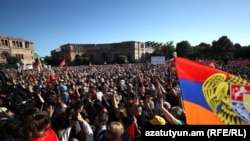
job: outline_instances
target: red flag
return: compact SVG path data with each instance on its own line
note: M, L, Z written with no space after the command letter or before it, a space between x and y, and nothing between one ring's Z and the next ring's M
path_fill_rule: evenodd
M63 59L60 63L59 67L60 66L61 67L65 65L66 63L65 64L65 59Z
M38 59L35 66L38 70L39 74L42 70L43 71L42 63L41 62L39 57Z
M57 79L55 75L54 74L51 74L47 75L47 77L46 82L49 83L55 81Z
M135 137L134 132L135 134L135 123L133 122L124 132L118 139L115 140L118 141L133 141Z

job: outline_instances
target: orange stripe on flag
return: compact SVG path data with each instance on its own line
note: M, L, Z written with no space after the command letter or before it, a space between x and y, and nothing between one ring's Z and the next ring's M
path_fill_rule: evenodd
M220 120L216 114L211 111L204 108L203 107L191 102L185 101L183 101L184 106L187 114L186 115L186 121L188 124L189 125L212 125L210 124L217 125L224 125L224 123Z

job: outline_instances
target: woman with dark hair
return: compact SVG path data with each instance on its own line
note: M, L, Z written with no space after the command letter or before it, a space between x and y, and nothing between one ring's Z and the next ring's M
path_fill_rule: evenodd
M53 129L51 127L51 123L49 114L46 112L37 112L37 113L29 115L25 122L23 130L24 136L24 140L27 141L46 141L44 140L51 141L59 141L59 139L57 135Z

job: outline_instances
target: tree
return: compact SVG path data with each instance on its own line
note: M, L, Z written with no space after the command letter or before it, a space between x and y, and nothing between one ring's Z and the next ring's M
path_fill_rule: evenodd
M241 57L242 53L242 48L240 44L238 43L237 43L233 45L234 47L233 46L234 50L233 52L234 54L233 53L234 58L241 58L242 56Z
M192 53L192 51L190 43L187 41L182 41L178 43L177 43L176 47L176 51L178 55L178 56L185 57L190 57Z
M244 58L250 59L250 55L249 57L250 51L250 45L247 47L243 47L242 50L242 55L240 55Z
M169 42L168 42L162 46L161 51L167 60L168 59L169 59L173 57L172 55L175 50L175 48L173 44L175 42L171 41Z
M116 62L120 64L125 63L129 62L128 61L128 60L127 56L123 55L119 55L116 59Z
M161 48L162 47L156 47L153 53L151 54L154 56L161 56L162 55Z
M224 36L220 37L217 41L213 41L212 44L212 48L213 54L210 54L215 58L221 58L221 59L225 57L226 56L231 57L229 58L233 57L233 50L234 52L233 44L227 36Z
M82 57L83 61L82 59L84 65L88 65L90 62L89 57L84 55Z
M138 59L133 59L129 62L134 63L139 63L141 61Z
M23 64L21 61L21 59L17 57L13 56L8 56L7 59L7 64L8 62L7 67L10 68L16 67L16 64L19 63L21 64L19 65Z
M205 59L210 58L211 60L210 56L211 50L211 45L206 43L202 43L204 42L201 43L197 46L193 47L193 57L196 59Z
M75 57L75 61L74 59L75 65L82 65L83 63L83 57L77 54Z
M51 56L45 56L44 59L45 64L52 65L57 65L53 63L54 61Z

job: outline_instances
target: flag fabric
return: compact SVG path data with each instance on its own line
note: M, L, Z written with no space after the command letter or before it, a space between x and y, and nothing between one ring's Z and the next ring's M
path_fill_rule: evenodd
M50 83L56 80L58 78L53 74L48 74L46 78L46 83Z
M135 137L134 132L135 134L135 123L133 122L124 132L118 139L115 140L118 141L133 141Z
M39 73L43 71L43 67L41 62L39 57L36 63L36 67Z
M207 66L191 60L179 57L175 57L176 71L180 86L182 95L183 103L183 107L185 111L186 115L186 120L187 124L216 125L237 125L246 124L250 123L250 83L246 80L237 76L221 70ZM241 97L238 98L234 95L238 92ZM244 91L240 91L240 87L244 87Z
M64 58L60 63L59 66L61 67L65 65L66 63Z

